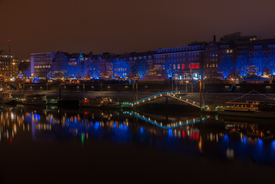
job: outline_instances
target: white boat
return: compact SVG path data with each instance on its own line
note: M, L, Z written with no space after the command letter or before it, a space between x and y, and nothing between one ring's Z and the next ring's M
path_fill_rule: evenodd
M219 115L234 116L246 117L263 118L275 118L275 114L274 111L266 111L268 112L263 111L263 108L258 109L261 107L261 104L259 101L247 101L245 102L230 102L226 103L225 107L221 108L218 109L218 113Z
M10 93L0 93L0 103L3 104L11 102L13 99Z
M45 95L41 95L35 94L37 95L25 95L25 97L22 101L22 104L27 105L45 105L47 104L46 100L46 96Z
M259 101L248 101L244 102L226 102L225 107L221 108L218 109L219 112L225 111L236 112L253 112L257 111L260 103Z

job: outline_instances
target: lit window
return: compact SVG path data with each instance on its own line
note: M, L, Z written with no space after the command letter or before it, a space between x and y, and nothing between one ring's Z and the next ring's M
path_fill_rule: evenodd
M185 65L183 63L182 65L182 69L185 69Z
M178 69L180 69L180 64L178 64Z

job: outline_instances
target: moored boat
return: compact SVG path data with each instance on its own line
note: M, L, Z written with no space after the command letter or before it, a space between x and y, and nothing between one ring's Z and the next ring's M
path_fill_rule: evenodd
M11 102L13 99L10 93L0 93L0 104L3 104Z
M45 105L47 104L46 99L46 97L43 93L42 95L38 94L34 95L26 94L24 99L22 99L22 104L27 105Z
M218 110L218 114L220 115L239 116L247 117L264 118L275 118L275 111L263 111L261 107L262 107L261 102L257 101L248 101L244 102L227 102L225 106L226 107L220 108Z

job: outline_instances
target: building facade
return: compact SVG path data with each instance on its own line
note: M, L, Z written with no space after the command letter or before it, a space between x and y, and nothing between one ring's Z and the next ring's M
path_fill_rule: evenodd
M157 49L155 50L154 59L154 67L156 71L167 73L169 77L181 78L187 80L191 79L193 75L202 75L203 66L204 60L204 54L205 50L206 42L198 43L200 42L196 42L192 43L187 46L181 47L167 48ZM174 71L172 73L168 71L168 74L167 71L168 70Z
M47 74L51 71L52 61L54 60L56 53L50 52L46 52L44 53L31 53L31 76L34 77L39 77L39 79L47 79Z
M237 33L233 33L231 34L225 35L222 37L221 37L220 41L225 41L225 42L229 41L233 41L238 51L237 55L238 54L239 55L245 50L247 50L252 42L257 40L259 39L258 36L254 35L250 36L242 36L242 33L240 32L235 32Z
M204 71L204 75L209 78L210 77L215 77L219 75L218 72L219 72L217 69L220 63L227 54L235 64L237 58L238 52L236 45L231 41L222 41L218 42L212 41L207 44L205 48L204 63L204 67L203 65Z
M0 75L2 79L8 79L16 77L18 73L18 61L14 56L14 55L6 53L5 51L0 51Z

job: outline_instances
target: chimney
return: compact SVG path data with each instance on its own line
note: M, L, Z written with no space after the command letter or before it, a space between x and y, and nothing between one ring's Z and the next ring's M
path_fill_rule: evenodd
M213 41L216 42L216 35L213 36Z

